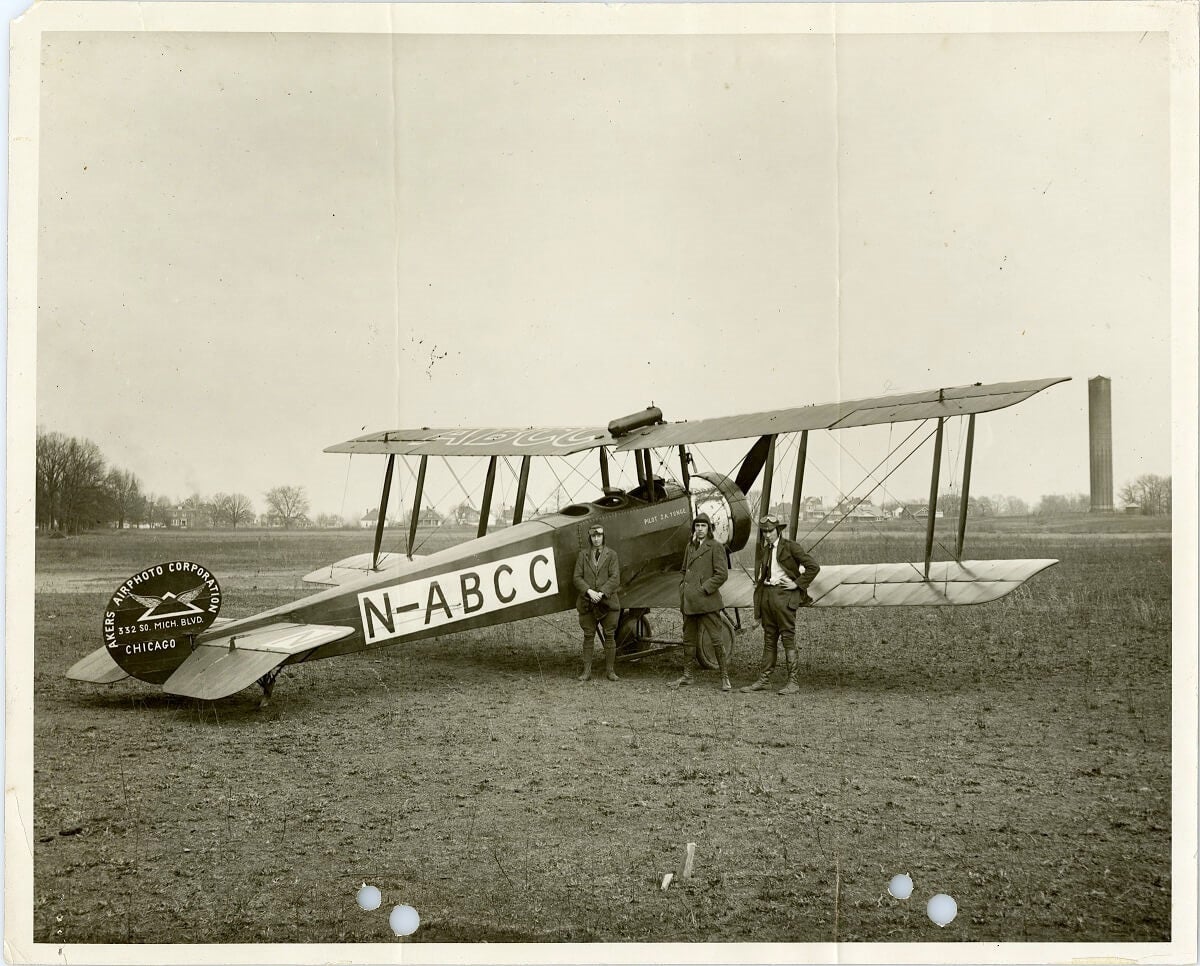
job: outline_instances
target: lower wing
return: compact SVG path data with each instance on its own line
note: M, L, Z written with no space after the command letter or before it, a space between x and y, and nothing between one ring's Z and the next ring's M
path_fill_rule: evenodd
M922 563L858 564L823 566L808 591L815 607L868 606L953 606L986 603L1003 597L1037 574L1057 563L1057 559L1022 559L1018 560L946 561L932 563L927 578ZM669 572L637 578L619 593L623 607L677 608L680 602L679 573ZM720 591L726 607L753 607L753 579L743 571L732 571Z

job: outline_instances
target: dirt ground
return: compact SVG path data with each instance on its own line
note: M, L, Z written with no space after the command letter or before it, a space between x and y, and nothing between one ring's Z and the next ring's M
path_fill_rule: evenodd
M138 681L100 688L64 680L69 665L99 644L102 606L123 577L149 562L183 557L205 564L222 578L226 616L241 616L297 597L298 575L370 544L362 534L111 534L38 541L35 661L35 939L45 942L391 942L387 913L395 903L415 906L422 922L412 941L1164 941L1170 938L1170 534L1005 533L974 539L970 556L1058 556L1063 562L1004 600L978 608L802 611L802 693L721 694L716 673L702 673L694 687L671 691L678 651L622 667L622 681L577 683L579 631L571 614L289 668L280 678L271 707L259 712L257 688L214 704L174 698ZM822 562L902 558L887 536L850 534L828 538L817 551ZM738 638L732 671L736 687L753 679L762 646L756 634ZM941 930L926 917L925 902L938 891L956 898L958 918ZM363 881L380 887L384 905L368 914L354 903ZM916 888L907 902L886 894L890 878L909 872ZM688 842L696 843L694 875L681 879ZM677 616L658 613L655 631L676 631Z

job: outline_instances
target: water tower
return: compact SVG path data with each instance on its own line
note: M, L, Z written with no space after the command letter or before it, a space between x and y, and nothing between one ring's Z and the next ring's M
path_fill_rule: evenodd
M1090 512L1113 513L1111 379L1101 376L1096 376L1088 381L1089 402L1090 482Z

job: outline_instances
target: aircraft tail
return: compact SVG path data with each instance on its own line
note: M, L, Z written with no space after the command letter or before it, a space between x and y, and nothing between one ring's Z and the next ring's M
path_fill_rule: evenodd
M282 622L202 642L163 684L164 692L208 700L223 698L242 690L294 656L348 636L355 631L349 626L304 624Z

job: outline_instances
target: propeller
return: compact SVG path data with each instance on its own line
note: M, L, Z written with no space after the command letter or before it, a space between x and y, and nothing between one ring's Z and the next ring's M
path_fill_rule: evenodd
M756 481L766 462L770 449L771 436L764 435L755 442L743 460L736 477L735 482L743 494L748 494Z

